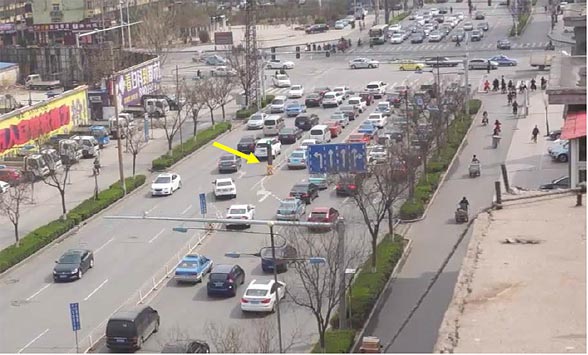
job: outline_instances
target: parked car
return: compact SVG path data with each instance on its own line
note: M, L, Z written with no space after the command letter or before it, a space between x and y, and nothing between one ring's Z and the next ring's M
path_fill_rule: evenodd
M477 28L485 32L489 30L489 23L487 22L481 22L476 25L476 29Z
M17 169L8 167L2 167L4 168L0 168L0 180L6 182L12 186L15 186L24 181L24 177L21 171Z
M562 140L560 139L553 142L551 146L548 148L548 152L552 159L556 160L560 162L567 162L569 159L569 140Z
M151 185L151 195L154 196L171 195L177 190L181 188L182 184L180 175L176 173L161 173L153 181Z
M473 23L468 21L463 24L463 29L466 31L471 31L475 28L474 27Z
M283 282L271 279L269 280L253 280L247 288L240 301L242 312L268 312L272 313L275 311L278 300L284 298L286 293L286 284Z
M237 198L237 190L235 182L232 178L219 178L212 182L214 186L213 190L216 200L222 197Z
M214 266L210 273L209 280L207 284L207 290L208 296L219 295L227 295L233 297L236 295L238 286L243 284L245 279L245 271L238 265L222 264Z
M473 30L470 35L470 39L472 42L479 41L483 38L483 31L479 30Z
M305 101L305 106L308 107L321 107L322 105L322 97L320 94L316 93L311 93L306 96Z
M475 15L475 20L484 20L485 18L485 16L483 12L479 11L477 11Z
M273 272L274 268L274 265L277 265L277 272L284 272L288 270L288 265L292 260L287 259L294 259L298 257L298 253L295 247L289 244L284 244L286 245L275 246L275 251L276 263L274 263L271 247L266 247L261 249L260 253L261 259L261 263L262 271L267 272Z
M307 166L308 155L307 150L304 150L298 149L293 151L292 151L287 159L287 165L288 169L293 169L295 168L300 169L305 169Z
M335 208L323 207L314 207L311 212L306 221L309 222L334 223L339 216L339 212ZM326 227L309 227L309 230L314 231L329 230L332 228Z
M278 137L279 141L283 144L290 144L294 143L299 139L303 136L302 135L303 131L299 128L295 126L296 127L288 127L281 129L278 135Z
M174 279L179 283L193 283L202 282L204 275L210 272L213 265L213 261L204 256L196 254L190 254L183 257L181 261L176 268L174 274Z
M296 221L300 221L305 214L306 210L306 203L298 198L289 197L280 201L280 204L277 210L276 217L277 220Z
M241 168L242 164L242 159L232 154L225 154L220 157L218 163L218 169L219 173L232 172L237 172Z
M92 251L87 249L70 249L63 254L59 259L55 261L56 264L53 269L53 278L55 282L81 279L84 273L94 267L94 256Z
M258 129L262 129L263 127L263 123L265 119L268 115L267 114L262 112L258 112L250 116L247 122L247 129L255 130Z
M313 127L319 123L319 117L315 114L301 114L296 117L295 122L295 126L299 128L304 131L308 131Z
M302 183L295 184L292 188L290 192L289 196L299 198L307 204L309 204L315 199L319 197L318 190L319 192L318 186L308 182L300 182Z
M566 189L570 188L570 178L567 176L565 176L552 180L551 183L541 185L539 188L542 190Z

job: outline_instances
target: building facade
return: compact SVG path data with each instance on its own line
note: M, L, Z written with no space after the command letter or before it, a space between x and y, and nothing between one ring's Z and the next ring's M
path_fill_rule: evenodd
M23 44L29 42L33 39L32 33L30 30L33 23L32 8L31 0L0 0L0 45L14 45Z

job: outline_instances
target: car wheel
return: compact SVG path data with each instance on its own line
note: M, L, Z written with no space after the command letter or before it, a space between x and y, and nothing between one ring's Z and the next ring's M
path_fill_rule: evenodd
M91 259L90 261L89 268L93 268L94 266L94 259Z
M558 161L563 162L564 162L564 163L568 161L568 156L565 154L560 154L557 159Z
M234 194L233 197L235 200L237 198L237 194Z
M404 71L405 69L402 65L399 69L400 71Z
M78 271L78 275L77 273L78 279L81 279L83 277L83 273L81 269L81 267Z
M357 68L354 64L353 66L352 64L351 69L357 69Z
M370 69L374 68L375 67L371 64L369 64L368 67Z
M178 187L178 189L181 189L182 187L182 183L180 180Z

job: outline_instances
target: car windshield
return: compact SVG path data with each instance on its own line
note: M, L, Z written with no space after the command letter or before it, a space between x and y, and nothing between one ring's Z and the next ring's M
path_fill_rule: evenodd
M370 89L375 89L379 88L379 85L377 84L371 84L367 85L367 88Z
M232 208L229 210L229 214L233 215L237 215L246 214L246 209L244 208Z
M246 139L245 137L241 139L240 142L241 143L249 144L255 142L255 139L251 137L252 138L247 137Z
M380 115L376 114L370 114L370 117L369 115L368 120L378 120L382 117ZM361 125L365 125L367 124L372 125L368 123L366 123L365 122Z
M80 261L80 255L74 254L65 254L67 255L63 255L59 260L59 263L62 264L78 264Z
M377 108L380 109L388 109L389 107L389 105L385 104L378 104Z
M333 94L327 94L323 97L326 99L331 99L335 98L335 95Z
M291 88L291 90L300 90L302 87L299 85L292 85Z
M193 261L184 261L178 266L181 268L196 268L198 265L198 263Z
M288 103L288 108L295 108L299 107L300 104L298 102L294 102L289 104Z
M331 115L331 118L336 119L342 119L344 117L343 113L335 113Z
M253 115L250 118L250 122L251 120L255 121L258 121L263 120L263 115Z
M280 134L292 134L294 133L294 129L290 128L285 128L280 131Z
M311 218L322 219L326 219L328 215L327 212L312 212L311 214Z
M245 296L262 297L266 296L268 292L267 290L263 289L247 289L245 295Z
M360 100L358 99L350 99L349 98L348 103L352 105L359 104L360 104Z
M232 184L232 182L228 181L222 181L217 183L217 186L222 187L227 186L231 186Z
M132 321L124 320L113 320L108 321L106 332L106 336L129 337L137 336L136 335L135 327Z
M159 184L163 184L172 182L171 181L171 177L166 176L164 177L157 177L154 183Z
M321 97L317 94L313 94L315 93L307 95L307 99L315 99L319 97Z
M278 80L286 80L289 78L285 75L277 75L276 78Z
M266 126L271 126L276 125L276 120L272 119L268 119L270 120L265 120L264 123Z

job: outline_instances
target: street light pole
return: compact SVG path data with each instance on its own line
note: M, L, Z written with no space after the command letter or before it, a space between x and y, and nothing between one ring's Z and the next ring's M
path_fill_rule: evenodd
M124 24L123 11L123 5L122 0L120 0L119 5L120 18L120 22L121 28L120 26L121 32L121 48L124 48L125 46L124 27L123 22Z
M273 264L273 271L274 281L277 287L278 283L277 268L277 263L275 250L274 231L274 224L270 222L269 224L272 254ZM277 319L278 333L279 353L283 353L282 337L281 320L280 305L280 301L279 292L276 292L276 311Z
M469 118L470 113L469 98L470 98L469 77L469 56L467 53L466 56L464 60L465 80L465 113Z
M339 316L339 329L346 329L347 325L347 320L346 293L346 270L344 266L345 264L345 226L343 218L339 217L336 223L336 229L338 240L338 258L340 277L339 291L340 293L339 308L338 312Z
M127 24L127 28L128 44L128 48L130 49L132 48L131 31L130 23L129 6L129 1L131 0L126 0L126 6Z

